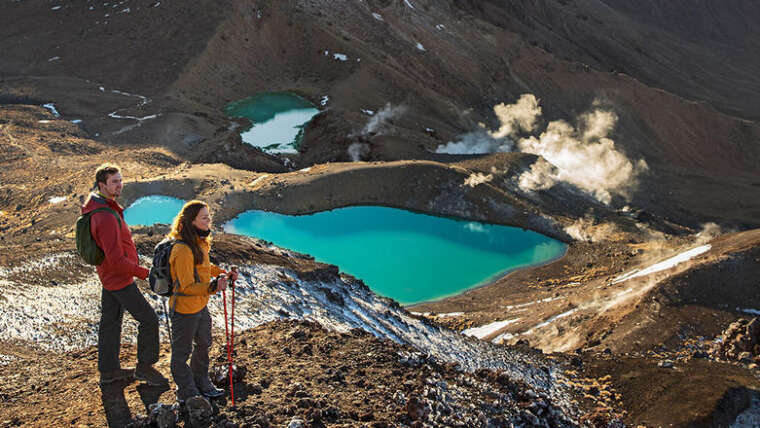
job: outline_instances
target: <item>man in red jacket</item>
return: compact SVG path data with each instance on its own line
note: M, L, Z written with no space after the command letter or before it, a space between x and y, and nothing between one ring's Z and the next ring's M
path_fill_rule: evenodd
M134 277L145 280L149 273L148 269L139 265L137 250L123 216L123 209L115 200L122 193L122 177L117 166L110 164L103 164L96 170L96 185L99 191L91 193L82 210L82 214L86 214L98 208L109 207L119 215L119 220L111 212L105 211L93 212L90 222L91 233L95 241L105 254L105 259L96 269L103 287L101 297L102 307L98 338L98 367L101 385L134 377L151 385L168 385L168 380L152 366L158 361L159 349L159 328L158 317L135 284ZM138 363L135 371L120 368L119 354L123 313L125 309L139 322L137 343L138 353Z

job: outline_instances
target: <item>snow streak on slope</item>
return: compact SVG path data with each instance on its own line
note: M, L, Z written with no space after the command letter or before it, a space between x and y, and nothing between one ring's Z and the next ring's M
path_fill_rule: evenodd
M684 252L641 270L634 270L615 278L611 284L615 284L634 278L647 275L671 268L690 259L710 250L711 245L707 244Z

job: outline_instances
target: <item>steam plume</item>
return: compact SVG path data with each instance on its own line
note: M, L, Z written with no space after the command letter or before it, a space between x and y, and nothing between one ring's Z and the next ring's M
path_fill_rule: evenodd
M364 159L370 153L370 148L369 144L365 143L359 143L357 142L350 145L347 150L349 156L352 161L360 161Z
M393 106L390 103L386 103L385 107L372 116L362 130L358 132L354 131L348 137L355 137L361 135L371 135L369 134L383 135L392 132L394 128L391 122L394 118L398 117L406 113L407 107L403 105Z
M494 176L491 174L486 175L482 173L474 173L467 177L464 182L464 185L471 187L475 187L480 184L486 183L493 180Z
M494 107L494 111L501 125L497 131L479 130L462 136L458 141L439 146L436 153L467 154L518 151L540 155L540 159L518 178L518 184L523 191L528 192L550 188L560 181L567 182L587 192L605 204L609 204L615 194L630 200L630 193L637 185L637 176L648 168L643 160L631 161L615 147L615 143L609 136L616 126L619 117L613 112L596 107L577 118L578 128L563 120L550 121L541 134L534 134L542 112L537 99L531 94L523 94L516 103L510 105L500 104ZM520 137L521 133L534 133Z
M505 105L504 102L493 107L494 111L501 124L500 128L496 131L490 133L493 138L514 137L520 129L527 132L533 131L536 125L536 121L541 115L542 111L534 94L523 94L515 104Z

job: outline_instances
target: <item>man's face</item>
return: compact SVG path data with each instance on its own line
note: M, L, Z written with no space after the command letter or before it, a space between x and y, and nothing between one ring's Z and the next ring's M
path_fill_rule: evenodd
M105 185L103 183L99 183L100 189L104 196L111 198L115 198L121 195L123 185L122 184L122 175L118 172L108 176Z

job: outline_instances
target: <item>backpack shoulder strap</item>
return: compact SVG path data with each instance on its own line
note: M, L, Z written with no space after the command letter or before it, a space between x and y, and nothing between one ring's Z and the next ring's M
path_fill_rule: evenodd
M95 209L89 213L91 215L97 212L110 212L117 219L120 229L122 225L122 223L121 218L116 211L109 207L100 207Z

